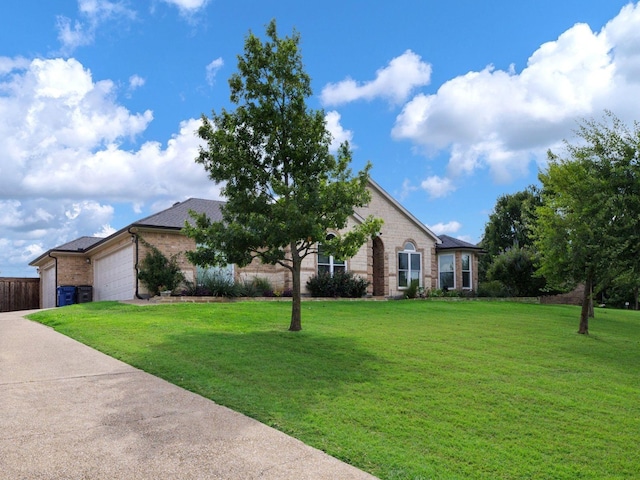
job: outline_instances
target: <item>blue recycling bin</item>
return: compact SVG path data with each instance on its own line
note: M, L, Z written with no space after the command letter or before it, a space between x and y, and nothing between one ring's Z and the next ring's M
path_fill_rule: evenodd
M60 307L74 304L76 296L76 286L59 286L57 290L58 300L58 306Z

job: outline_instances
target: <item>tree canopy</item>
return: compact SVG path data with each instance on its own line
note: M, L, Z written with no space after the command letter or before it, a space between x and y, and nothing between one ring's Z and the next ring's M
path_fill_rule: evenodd
M202 215L196 217L195 226L186 226L185 230L200 246L188 256L195 264L208 265L231 263L244 266L255 260L270 264L279 264L291 271L293 296L290 331L301 330L301 296L300 271L302 259L316 251L318 242L322 241L325 252L344 258L353 256L369 236L380 230L381 220L370 217L348 231L344 231L355 208L365 206L371 198L367 186L370 163L354 176L349 168L352 158L348 143L343 143L335 156L330 153L331 134L326 130L324 111L308 109L306 99L312 95L310 76L305 72L299 48L300 36L295 30L291 36L282 38L277 36L276 22L272 21L266 28L267 41L263 41L251 33L245 38L244 55L238 56L238 71L229 78L231 102L238 107L233 111L213 112L211 120L203 115L199 135L206 143L195 160L203 165L211 180L221 183L227 202L222 209L223 221L214 222ZM329 229L344 232L330 240L325 240Z
M606 112L603 121L585 120L580 123L577 133L581 141L577 145L565 142L567 154L564 158L550 152L547 170L538 174L542 185L543 204L537 209L538 219L535 231L536 246L541 256L540 271L553 285L566 288L583 282L585 286L579 333L588 334L588 313L593 287L602 288L624 273L632 272L636 278L640 272L640 126L637 122L632 131L610 112Z
M536 222L536 209L542 202L539 189L534 186L529 186L525 190L510 194L506 194L499 197L486 225L480 245L487 253L480 258L479 267L479 275L482 280L499 281L510 295L517 296L536 296L540 294L545 285L545 279L536 275L537 263L537 253L534 246L533 229Z

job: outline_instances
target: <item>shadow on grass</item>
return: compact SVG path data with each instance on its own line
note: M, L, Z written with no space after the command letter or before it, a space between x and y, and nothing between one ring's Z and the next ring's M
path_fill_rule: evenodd
M353 388L358 384L374 382L384 363L376 354L363 348L352 338L305 332L295 334L277 331L258 332L189 332L168 336L163 343L150 346L143 352L136 353L126 360L135 366L231 408L275 426L284 417L291 415L300 416L320 405L344 395L350 395Z

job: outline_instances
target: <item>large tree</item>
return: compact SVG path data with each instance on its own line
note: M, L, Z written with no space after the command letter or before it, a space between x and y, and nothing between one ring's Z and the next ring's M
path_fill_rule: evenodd
M347 143L341 145L336 156L329 153L331 134L327 132L324 111L308 109L306 101L312 94L310 78L304 69L299 48L300 36L294 31L291 37L277 37L276 22L272 21L266 28L267 40L263 42L250 32L245 41L244 55L238 56L238 71L229 78L231 102L238 107L233 111L213 112L211 120L203 115L199 135L206 143L196 160L204 166L211 180L221 183L227 202L222 209L223 221L214 222L202 215L196 217L195 225L184 229L200 246L188 255L196 264L207 265L231 263L244 266L255 260L268 264L280 264L291 272L293 296L290 331L301 330L301 263L306 256L316 253L318 242L323 242L323 251L344 258L353 256L369 237L380 230L381 221L372 217L327 241L327 230L343 231L354 208L366 205L371 198L367 187L369 164L354 176L350 170L351 152Z
M480 245L487 253L480 258L479 267L479 273L481 280L500 281L511 295L518 296L538 296L545 285L544 278L536 276L537 253L535 249L532 231L536 221L536 208L542 204L539 189L534 186L529 186L525 190L510 194L506 194L499 197L485 227L483 237Z
M499 197L486 225L481 243L482 248L490 255L494 256L513 248L527 248L533 246L532 228L535 223L536 208L542 204L539 190L534 186L529 186L525 190L511 194L506 194Z
M559 288L584 283L585 289L578 333L588 334L589 307L594 286L602 288L624 273L640 274L640 201L640 128L636 122L633 132L608 111L602 122L591 120L581 122L577 133L581 140L577 145L566 143L567 157L563 158L550 152L548 168L538 176L543 186L543 204L538 210L538 220L536 230L536 245L541 256L541 272Z

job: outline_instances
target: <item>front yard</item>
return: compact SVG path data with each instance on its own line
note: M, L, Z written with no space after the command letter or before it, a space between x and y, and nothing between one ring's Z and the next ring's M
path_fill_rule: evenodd
M287 332L291 304L275 302L158 305L142 307L115 303L89 303L40 312L29 317L121 360L266 423L383 479L593 479L637 477L640 465L640 312L598 310L590 326L591 336L577 335L579 308L495 302L442 302L420 301L367 302L303 302L303 332Z

